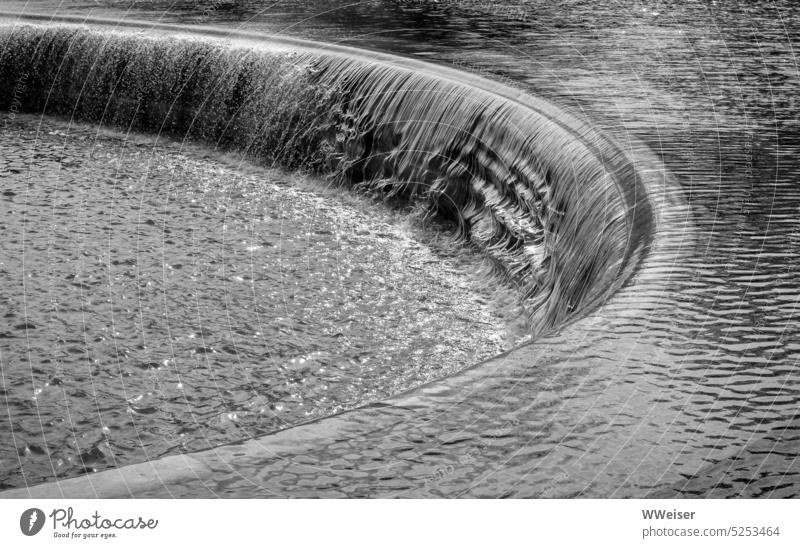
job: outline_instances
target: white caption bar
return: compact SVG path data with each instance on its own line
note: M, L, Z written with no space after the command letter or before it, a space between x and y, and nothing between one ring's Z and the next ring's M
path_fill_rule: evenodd
M503 501L481 500L442 501L364 500L343 501L297 500L0 500L0 543L4 546L165 546L242 546L248 543L285 548L289 546L361 547L474 546L538 546L545 542L563 545L577 543L587 546L800 546L800 501L630 500L521 500Z

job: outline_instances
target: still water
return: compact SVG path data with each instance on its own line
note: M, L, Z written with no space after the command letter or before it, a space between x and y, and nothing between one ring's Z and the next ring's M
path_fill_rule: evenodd
M646 496L656 494L687 496L797 496L800 492L800 386L798 325L800 221L800 123L798 119L800 10L793 2L639 2L631 0L589 2L375 1L363 2L231 2L200 10L186 2L64 2L63 12L264 30L391 51L482 73L548 99L596 125L629 148L634 159L644 142L643 165L654 154L678 184L680 207L664 207L652 255L632 284L594 314L487 366L476 368L397 400L399 408L370 408L312 425L306 431L316 439L312 456L285 444L283 461L243 462L234 477L221 475L218 485L184 485L176 494L252 495L256 484L266 493L290 495L517 496ZM43 11L54 2L25 2L27 11Z

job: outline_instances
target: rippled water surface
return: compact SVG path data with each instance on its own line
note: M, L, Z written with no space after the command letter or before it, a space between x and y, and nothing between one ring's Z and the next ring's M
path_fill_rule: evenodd
M2 483L13 485L143 460L178 451L195 450L273 430L387 396L499 353L513 337L476 269L479 259L402 221L400 214L338 191L324 192L325 182L210 159L207 154L178 144L100 131L93 128L27 117L6 121L3 139L0 264L3 311L0 345L3 370L2 391L10 416L3 429L14 433L2 446Z
M791 1L763 2L494 2L443 0L439 2L248 2L202 11L183 2L103 3L66 2L63 11L259 29L394 51L479 72L544 97L594 123L623 144L644 167L668 171L676 187L665 187L652 254L635 280L603 308L588 317L497 362L434 385L398 402L400 408L373 408L310 426L313 456L275 439L288 459L240 463L237 469L247 480L221 474L218 485L186 484L174 492L188 497L212 490L231 496L253 493L255 483L271 494L506 496L800 496L800 381L797 306L800 295L800 148L798 48L800 41L800 9ZM29 11L54 3L26 1ZM343 470L364 471L356 479ZM321 471L319 463L336 463Z

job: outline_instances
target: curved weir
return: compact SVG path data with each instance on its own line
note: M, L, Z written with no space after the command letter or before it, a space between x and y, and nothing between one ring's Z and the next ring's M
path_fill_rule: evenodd
M652 221L645 192L629 160L615 144L582 123L539 100L452 70L434 76L435 67L374 55L371 60L341 47L324 52L321 45L292 42L223 43L205 38L153 36L66 26L56 27L18 26L3 27L0 65L1 109L16 107L26 112L51 114L136 130L169 134L240 152L261 163L326 172L342 183L379 189L388 195L426 204L432 212L457 221L463 236L488 254L501 271L520 287L536 333L548 330L604 301L629 278L649 240ZM14 93L21 74L25 74L25 94Z
M168 25L143 25L134 32L117 30L110 21L93 21L93 31L63 19L58 26L10 23L0 27L0 109L64 116L82 121L159 134L163 133L242 153L259 164L324 173L341 184L378 192L394 199L424 205L430 213L457 222L462 237L486 253L499 274L518 286L535 335L547 336L605 303L637 272L650 247L656 223L644 182L627 153L610 138L544 101L477 76L393 56L302 41L201 28L202 37ZM334 419L339 442L351 426L387 412L379 404L359 417L345 414ZM313 426L307 442L290 429L276 438L313 446L326 428ZM470 372L448 387L428 386L427 391L451 393L470 385ZM191 461L186 473L201 476L207 464L195 467ZM236 447L214 453L223 469L226 450L238 455ZM414 408L413 394L401 406L404 411ZM123 484L131 478L120 471Z

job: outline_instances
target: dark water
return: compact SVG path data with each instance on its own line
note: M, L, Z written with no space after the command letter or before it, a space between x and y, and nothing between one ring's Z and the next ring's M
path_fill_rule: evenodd
M513 343L513 336L482 276L476 274L477 257L427 233L380 205L325 189L325 182L213 159L200 150L55 121L18 116L6 121L3 134L0 266L3 312L0 336L3 402L11 417L5 422L1 482L10 487L218 445L303 422L385 397L491 357Z
M668 188L653 252L635 281L598 312L488 367L480 368L425 389L403 402L403 410L372 409L312 425L315 452L312 457L285 446L286 462L245 463L238 469L249 481L222 478L215 492L232 495L252 492L252 480L273 493L483 496L646 496L656 494L687 496L797 496L800 491L800 442L797 302L800 296L798 247L800 243L800 124L798 120L800 9L788 1L753 4L742 2L489 2L444 0L440 2L237 2L234 6L201 11L182 2L65 3L64 13L88 13L260 29L404 53L490 75L546 98L594 123L634 151L642 141L677 179L680 197ZM348 475L340 470L363 470L357 480L339 481ZM203 493L203 485L185 485L185 495ZM320 472L319 462L340 462L340 466ZM29 11L53 2L27 2Z

